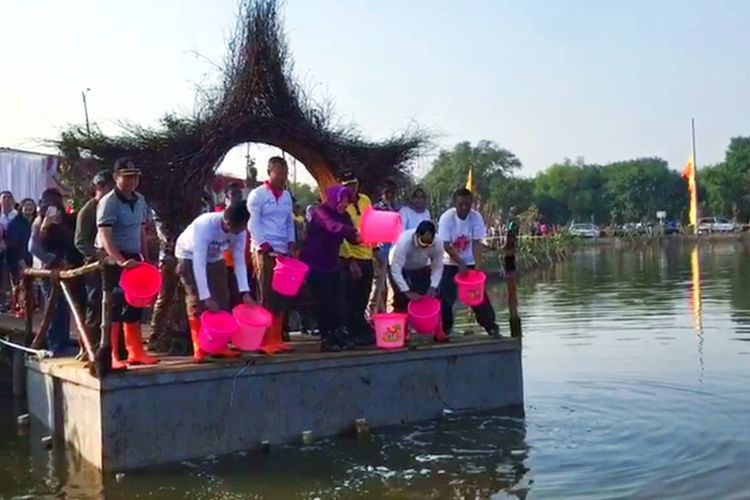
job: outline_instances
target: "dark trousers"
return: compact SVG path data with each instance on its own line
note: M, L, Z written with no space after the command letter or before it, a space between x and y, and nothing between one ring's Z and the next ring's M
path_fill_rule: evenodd
M92 338L92 342L98 345L98 339L100 335L101 315L102 291L102 282L101 273L97 271L88 274L84 276L85 292L85 320L88 333Z
M47 334L47 348L55 354L60 354L73 345L70 338L70 323L68 307L66 300L62 292L60 290L56 303L51 305L54 309L51 322ZM51 283L46 279L42 281L43 291L46 305L49 301L52 288Z
M327 272L312 270L308 273L307 281L314 299L314 310L322 340L334 342L334 332L344 324L345 318L344 311L341 306L342 298L343 284L338 272Z
M347 267L343 273L345 297L344 300L345 305L344 309L347 315L346 320L346 325L351 335L363 339L369 339L374 338L374 333L365 316L373 283L374 271L372 260L358 260L354 261L359 265L363 276L359 279L355 279Z
M457 286L454 279L458 272L458 266L450 265L445 265L440 287L440 291L442 302L442 322L445 333L450 334L454 324L454 317L453 308L456 301L458 293ZM477 321L488 333L492 331L496 330L495 313L486 292L480 305L472 307L474 313Z
M403 277L409 286L409 291L417 293L421 295L425 295L430 287L431 283L431 267L411 270L403 270ZM389 275L394 292L394 312L398 312L402 313L407 311L409 300L406 296L405 292L401 292L390 274Z

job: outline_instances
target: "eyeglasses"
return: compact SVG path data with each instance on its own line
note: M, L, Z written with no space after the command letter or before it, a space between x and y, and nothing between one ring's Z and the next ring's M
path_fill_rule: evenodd
M416 243L419 247L423 248L427 248L431 247L434 243L434 240L429 242L427 242L423 241L421 237L417 235L418 236L415 236Z

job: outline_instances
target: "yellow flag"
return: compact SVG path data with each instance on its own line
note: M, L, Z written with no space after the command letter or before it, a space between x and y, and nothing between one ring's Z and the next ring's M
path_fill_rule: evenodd
M698 206L695 164L694 157L691 155L682 172L682 177L686 179L688 183L688 189L690 198L689 207L689 224L695 226L697 225L698 213Z
M467 177L465 188L473 192L473 183L472 166L470 165Z

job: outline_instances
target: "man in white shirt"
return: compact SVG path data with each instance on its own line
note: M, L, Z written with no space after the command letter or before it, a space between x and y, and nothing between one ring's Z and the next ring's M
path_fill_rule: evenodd
M405 231L391 248L389 258L391 284L395 291L394 304L394 312L406 312L409 301L417 299L423 296L437 297L444 269L443 258L443 240L436 235L436 228L434 223L430 221L422 221L416 228ZM435 339L439 341L448 341L440 325L435 332Z
M244 303L253 304L250 294L245 262L246 226L250 216L244 204L236 203L231 205L222 212L215 212L199 215L176 240L175 255L179 262L179 274L184 287L187 312L194 350L194 360L199 363L205 358L197 344L200 328L199 314L204 310L215 312L219 310L230 311L232 306L229 292L227 270L223 255L224 251L231 249L235 263L235 278ZM228 350L221 354L230 357L240 355L235 352Z
M481 266L482 254L482 245L481 240L486 237L486 229L482 216L476 211L472 209L473 197L471 190L461 188L453 193L454 207L446 211L440 218L438 226L438 235L444 242L444 259L445 267L440 287L440 292L442 300L442 317L444 330L450 335L454 322L453 308L457 297L457 286L454 280L456 275L466 273L468 269L477 269ZM485 291L484 299L480 305L472 307L478 323L485 329L490 336L499 336L499 328L495 321L495 312Z
M284 158L276 156L269 159L268 166L269 180L252 190L248 196L247 205L250 216L248 227L251 237L251 246L254 274L257 285L256 291L259 302L272 313L273 321L266 334L261 350L268 354L293 350L291 346L283 342L283 334L285 317L292 304L292 299L280 295L273 291L271 283L277 256L295 255L295 229L293 217L293 203L291 195L285 188L288 180L288 167Z

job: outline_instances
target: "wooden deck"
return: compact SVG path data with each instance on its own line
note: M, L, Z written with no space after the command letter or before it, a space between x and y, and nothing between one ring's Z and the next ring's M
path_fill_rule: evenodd
M319 339L293 332L290 336L294 351L270 356L258 353L244 352L241 358L229 359L207 357L205 363L195 364L191 356L161 355L159 365L130 367L127 373L140 374L150 374L162 372L178 372L207 370L249 364L282 363L326 359L339 359L382 354L386 352L373 346L369 347L358 347L352 350L340 352L321 352ZM444 344L435 343L429 336L415 335L407 347L393 351L449 349L453 346L461 345L504 342L515 345L517 340L508 338L494 339L482 334L453 334L450 343ZM24 320L0 313L0 337L8 337L15 342L22 342L24 337ZM72 358L59 359L59 365L68 367L79 366L83 363ZM145 340L151 333L151 326L144 323L143 334ZM41 321L40 314L35 316L34 324L36 329ZM71 336L75 339L75 329L71 328Z

